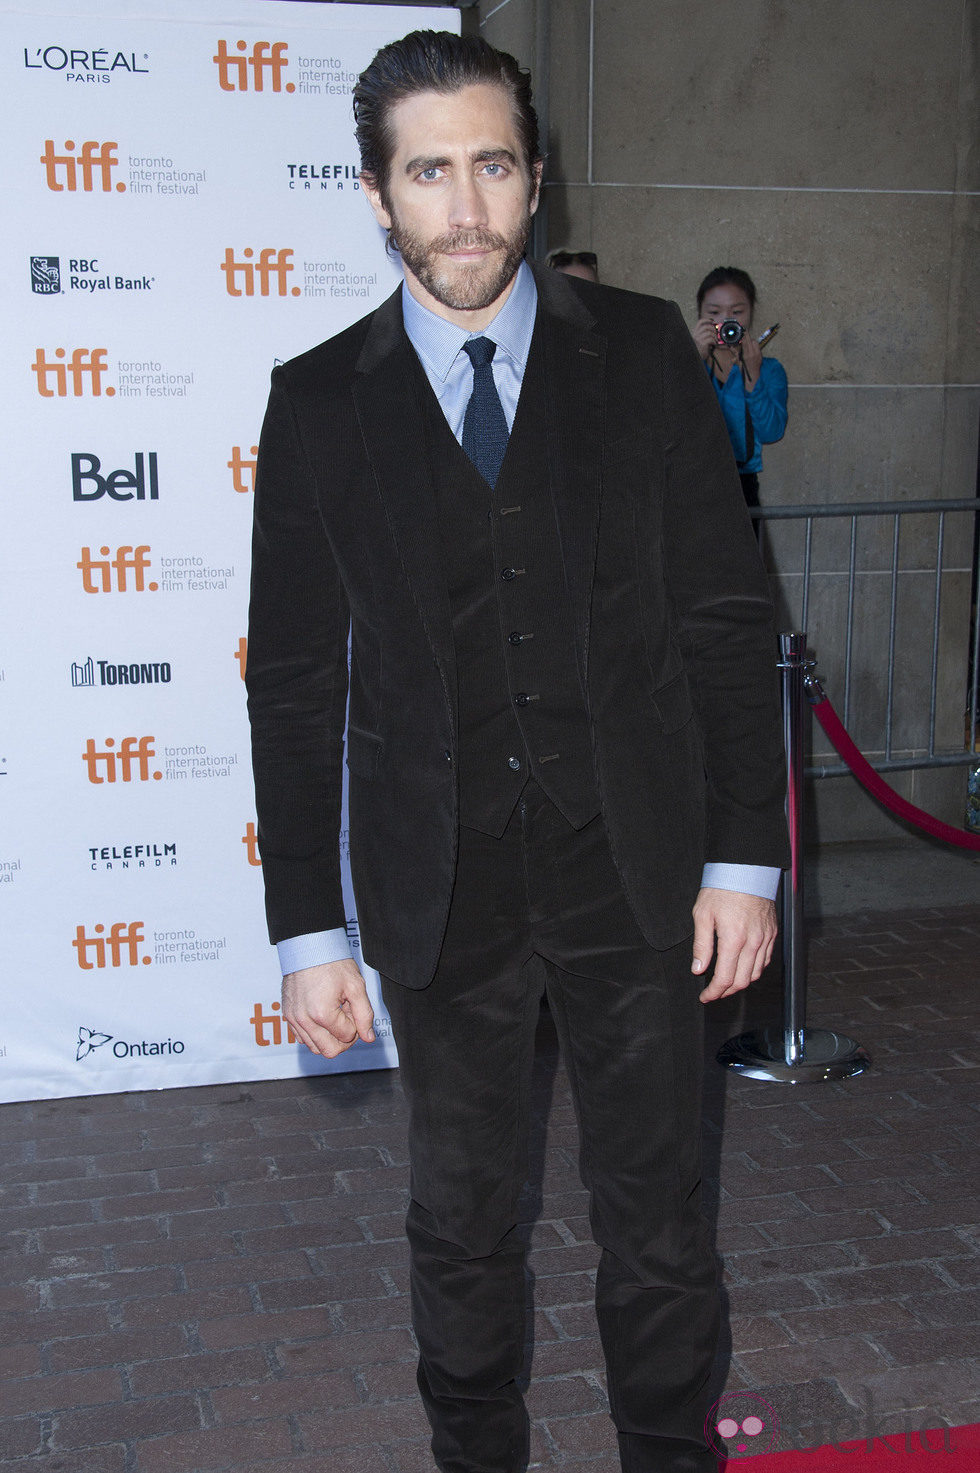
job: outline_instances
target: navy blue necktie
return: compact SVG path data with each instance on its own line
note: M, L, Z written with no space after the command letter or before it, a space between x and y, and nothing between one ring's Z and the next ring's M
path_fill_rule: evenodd
M462 448L478 471L492 488L495 484L505 454L509 433L506 418L499 398L493 376L492 365L496 344L487 338L481 337L466 341L462 346L472 362L474 379L472 392L465 413L461 440Z

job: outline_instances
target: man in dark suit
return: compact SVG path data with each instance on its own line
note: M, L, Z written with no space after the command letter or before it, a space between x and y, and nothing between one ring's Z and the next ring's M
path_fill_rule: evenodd
M694 1473L715 1467L702 1434L719 1311L714 1262L698 1203L701 1003L749 985L772 955L777 868L786 861L773 643L766 585L715 398L677 308L659 300L572 281L522 261L542 168L527 74L482 40L428 32L383 48L356 85L355 106L365 192L404 263L405 286L367 319L276 371L259 454L248 672L260 838L271 936L281 949L285 1015L304 1044L329 1058L372 1033L372 1008L345 939L338 842L346 701L351 861L364 957L380 971L410 1110L412 1301L420 1352L419 1381L442 1473L521 1473L528 1459L527 1418L518 1386L525 1338L524 1244L518 1232L534 1025L546 989L576 1100L593 1233L602 1250L595 1298L623 1467L631 1473Z

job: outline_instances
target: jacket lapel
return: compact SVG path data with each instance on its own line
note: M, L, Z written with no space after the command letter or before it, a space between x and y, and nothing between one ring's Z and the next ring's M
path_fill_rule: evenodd
M403 326L400 287L376 312L359 358L352 390L363 439L392 533L424 627L443 674L455 710L455 660L447 584L440 554L441 543L436 501L432 482L419 395L431 391Z
M539 294L538 331L542 334L545 386L549 476L565 572L575 624L576 646L586 674L592 582L594 573L601 494L602 451L605 440L605 396L606 338L572 287L555 270L532 266Z

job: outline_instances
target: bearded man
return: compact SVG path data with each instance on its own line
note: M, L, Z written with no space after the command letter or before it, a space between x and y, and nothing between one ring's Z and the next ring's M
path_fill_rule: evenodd
M528 1463L528 1420L518 1385L525 1344L524 1245L516 1224L526 1165L532 1044L543 991L554 1015L578 1115L593 1234L602 1251L595 1296L623 1470L634 1473L705 1473L716 1466L702 1433L719 1316L715 1264L699 1206L701 1004L748 986L772 955L777 870L786 860L774 653L768 594L721 416L679 310L663 301L569 279L523 260L543 169L527 74L481 39L422 31L382 49L357 82L354 100L364 191L404 265L404 284L370 317L276 371L259 453L248 671L259 828L269 925L284 968L283 1013L302 1042L327 1058L372 1035L372 1008L347 943L338 850L346 705L352 871L364 956L381 974L410 1112L412 1311L420 1352L418 1379L442 1473L521 1473Z

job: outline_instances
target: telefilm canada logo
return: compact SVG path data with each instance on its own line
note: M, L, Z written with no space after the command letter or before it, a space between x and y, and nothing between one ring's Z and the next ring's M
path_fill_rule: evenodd
M84 48L58 44L48 45L24 48L24 66L27 70L59 75L69 83L88 85L108 85L118 76L136 77L149 74L149 53L143 52L114 50L108 47Z
M151 684L170 684L172 677L172 667L168 661L116 662L89 657L70 664L71 684L73 688L85 688L146 685Z
M156 280L155 276L126 274L106 269L98 258L79 257L69 258L67 274L62 272L60 258L55 256L30 256L31 291L40 295L61 295L71 291L94 296L106 292L119 292L133 294L147 293L153 290Z
M177 842L145 840L134 842L114 842L107 844L90 845L85 851L89 868L94 872L142 871L149 869L176 868L178 864Z

